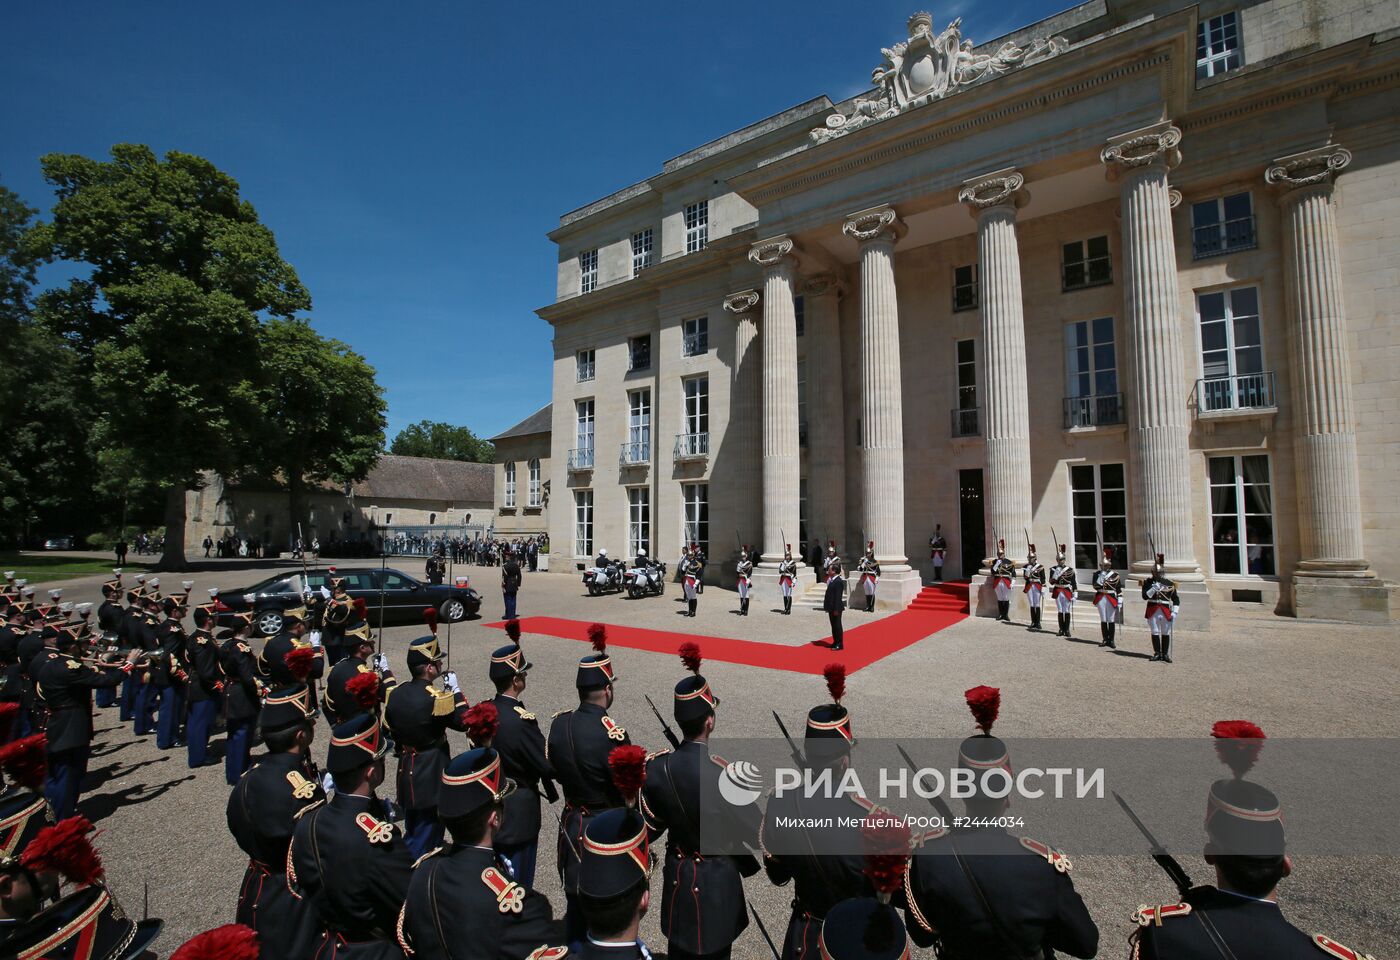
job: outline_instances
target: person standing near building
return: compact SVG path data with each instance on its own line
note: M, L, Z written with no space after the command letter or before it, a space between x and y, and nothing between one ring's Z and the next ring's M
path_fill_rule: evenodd
M430 583L436 585L442 584L446 571L446 563L440 548L436 548L429 556L425 565L425 575Z
M857 570L860 585L865 596L865 612L874 612L875 608L876 594L880 573L880 567L875 558L875 544L873 540L868 542L865 552L858 564Z
M748 616L750 597L750 591L752 584L753 563L750 557L748 545L742 545L740 556L736 566L736 584L740 600L740 616Z
M128 542L123 538L119 538L114 545L114 553L116 562L118 566L125 566L128 550Z
M1047 581L1046 568L1038 560L1034 543L1029 543L1027 559L1022 571L1024 584L1023 591L1026 595L1029 607L1031 621L1029 630L1040 631L1041 627L1043 596Z
M941 581L947 547L947 543L941 532L941 524L936 524L934 534L930 539L929 543L935 581Z
M1115 627L1121 602L1122 582L1118 573L1112 569L1112 551L1108 548L1104 548L1100 563L1100 569L1095 572L1092 583L1095 592L1094 603L1099 612L1101 620L1101 646L1116 650L1115 636Z
M780 562L778 570L780 590L783 598L783 609L784 615L790 615L797 568L797 564L792 555L790 544L785 544L784 559Z
M1005 555L1005 539L998 539L997 555L990 566L990 574L996 596L998 611L997 620L1010 624L1009 608L1015 574L1014 564Z
M209 558L213 547L213 542L212 537L206 535L202 543L205 558Z
M1157 552L1155 557L1151 576L1143 581L1141 593L1143 600L1147 603L1145 615L1152 633L1153 655L1150 660L1172 663L1171 651L1173 626L1179 607L1179 596L1176 583L1164 575L1164 553Z
M523 580L521 568L514 556L510 555L502 564L502 586L504 601L504 618L509 621L517 618L517 596Z
M829 617L832 633L832 651L841 651L844 647L844 638L842 620L843 612L846 606L847 584L842 572L842 567L839 561L827 566L827 577L823 608Z
M1050 588L1057 610L1058 625L1057 636L1070 637L1071 623L1073 605L1077 597L1077 577L1073 565L1067 562L1066 544L1058 544L1056 563L1050 570Z
M687 615L692 618L696 616L700 579L703 573L703 566L699 559L698 548L695 543L691 543L687 552L683 555L680 565L680 572L682 579L684 597L687 604Z
M827 553L822 563L822 575L824 581L829 579L832 573L833 567L838 567L842 564L836 548L836 544L834 540L828 541Z

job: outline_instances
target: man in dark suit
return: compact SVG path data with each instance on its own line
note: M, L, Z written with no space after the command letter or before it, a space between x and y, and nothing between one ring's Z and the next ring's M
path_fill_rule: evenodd
M829 615L832 633L832 651L839 651L844 648L842 618L846 603L846 581L843 574L839 560L828 568L828 578L822 607Z
M512 554L508 554L502 566L502 585L505 610L504 617L508 620L515 619L517 615L516 611L517 595L522 582L522 574L520 566Z

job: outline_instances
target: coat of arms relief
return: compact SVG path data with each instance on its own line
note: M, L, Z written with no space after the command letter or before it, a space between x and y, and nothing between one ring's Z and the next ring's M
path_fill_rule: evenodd
M1026 47L1008 40L994 54L975 54L973 42L962 37L959 17L938 35L934 33L931 14L919 11L908 20L908 38L882 50L883 62L871 73L878 95L872 98L857 98L849 114L838 112L828 117L824 127L813 129L809 134L814 141L823 142L869 124L927 104L983 80L1057 55L1069 47L1065 37L1033 38Z

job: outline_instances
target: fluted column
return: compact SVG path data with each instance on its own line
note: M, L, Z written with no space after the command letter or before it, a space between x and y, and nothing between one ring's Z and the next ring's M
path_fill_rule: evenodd
M763 268L762 413L763 538L761 562L774 565L783 559L784 537L796 537L800 520L800 459L797 396L797 356L795 307L793 300L796 265L793 256L794 244L790 237L780 236L756 243L749 252L749 259Z
M807 398L808 510L809 536L819 541L834 539L841 543L846 541L846 472L844 426L845 418L839 314L839 301L845 286L835 273L822 273L806 278L803 287L807 351Z
M850 214L843 226L844 233L860 242L861 286L861 315L863 534L876 543L876 556L883 569L908 570L904 539L904 480L900 343L894 267L894 245L907 230L893 208L886 205Z
M737 454L735 459L736 475L751 477L760 472L762 463L761 404L762 378L760 348L758 341L758 309L761 297L759 291L750 289L731 294L724 299L723 308L735 318L735 346L731 385L730 414L726 431ZM763 501L749 494L741 494L737 501L736 524L744 538L761 535Z
M1120 181L1123 275L1128 353L1131 366L1133 390L1130 407L1130 455L1136 508L1132 517L1139 560L1132 566L1139 571L1150 569L1149 540L1166 556L1166 569L1178 580L1202 580L1194 554L1187 389L1168 172L1180 162L1180 130L1164 122L1111 140L1100 153L1110 178Z
M1279 189L1285 232L1284 245L1287 261L1285 284L1290 327L1289 331L1300 536L1299 572L1316 576L1369 577L1362 534L1357 451L1340 258L1332 193L1334 175L1350 163L1351 154L1343 148L1333 146L1278 159L1266 170L1265 181Z
M1032 519L1027 360L1019 250L1016 228L1017 211L1028 199L1023 176L1010 168L965 182L958 198L969 207L978 224L983 363L987 517L991 530L986 542L994 553L998 537L1006 540L1008 556L1023 557L1026 549L1025 534Z

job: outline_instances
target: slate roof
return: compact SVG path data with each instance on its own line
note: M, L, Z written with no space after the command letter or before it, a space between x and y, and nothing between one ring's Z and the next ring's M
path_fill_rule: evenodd
M490 439L493 442L504 439L547 433L551 432L552 404L547 404L521 422Z
M494 498L494 464L401 456L385 453L371 470L365 480L351 487L356 498L410 499L492 503Z

